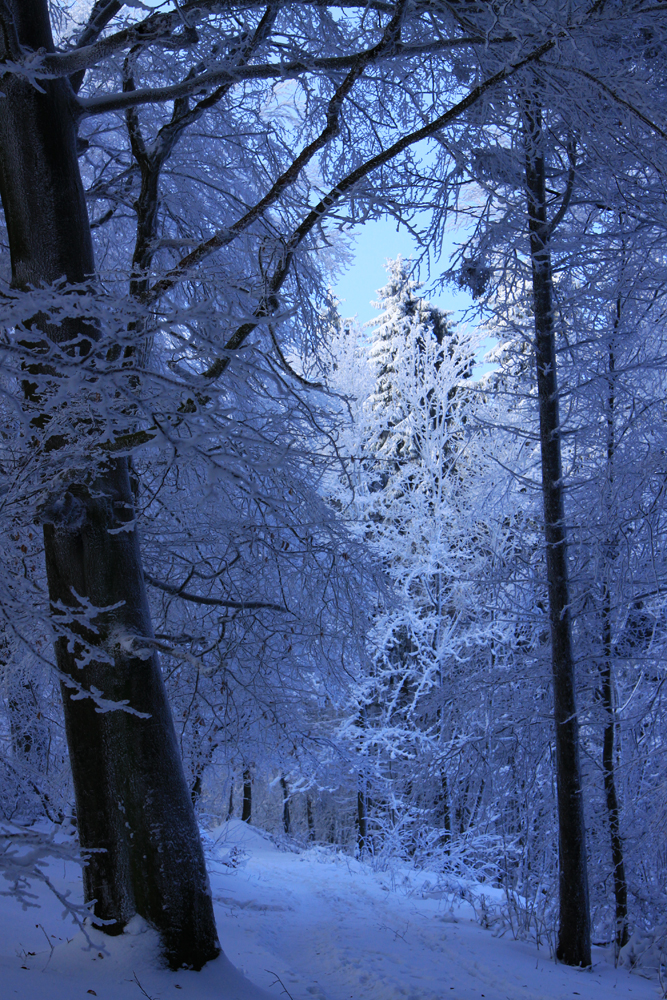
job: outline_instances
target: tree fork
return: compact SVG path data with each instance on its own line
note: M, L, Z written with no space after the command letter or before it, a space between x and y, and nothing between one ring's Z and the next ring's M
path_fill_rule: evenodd
M94 607L114 609L97 615L95 644L103 654L81 666L66 637L56 643L56 660L62 676L89 693L96 689L107 700L127 703L129 710L98 712L92 698L72 699L66 680L63 686L63 702L82 849L96 849L83 873L85 898L95 902L95 915L113 923L103 928L116 934L136 912L158 929L169 965L199 968L219 952L210 891L199 835L184 775L159 663L155 651L142 648L140 639L153 636L145 589L127 460L121 457L80 475L47 503L43 518L49 596L54 607L80 608L77 593ZM89 223L77 159L73 94L68 80L41 81L39 90L19 74L5 73L0 104L0 189L10 243L13 283L18 289L48 284L64 277L73 284L93 280L94 262ZM0 4L0 59L19 62L25 49L54 51L46 0L6 0ZM50 339L62 341L76 337L82 330L64 326L42 330ZM90 638L90 630L80 629L82 641Z

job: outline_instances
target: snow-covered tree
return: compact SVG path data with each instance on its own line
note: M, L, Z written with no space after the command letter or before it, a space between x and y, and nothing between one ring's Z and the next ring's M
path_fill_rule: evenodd
M347 734L361 752L369 802L367 840L378 849L441 853L484 828L491 800L472 747L491 740L488 698L482 694L495 665L504 660L497 647L507 642L508 625L493 619L497 607L488 590L513 544L505 510L497 506L503 492L498 467L489 462L489 443L471 416L484 405L481 387L469 379L475 341L452 327L446 315L421 298L406 264L399 260L388 265L389 277L377 304L383 312L369 333L345 334L341 339L336 384L356 397L345 449L352 456L352 495L341 501L368 546L383 566L395 597L378 605L369 642L370 665L355 693L355 706ZM490 840L477 859L482 864L491 857Z
M422 70L421 56L448 65L456 19L443 11L442 41L433 45L433 22L402 2L369 14L363 4L346 10L308 4L226 7L204 1L157 12L106 0L87 5L10 2L0 10L4 78L0 130L0 183L9 251L3 258L4 391L18 436L7 448L5 503L21 532L38 521L44 528L44 561L19 585L8 572L2 600L8 630L53 666L63 685L63 701L81 844L95 850L84 872L86 898L116 932L138 911L160 930L169 962L200 967L218 948L202 852L158 659L137 523L140 476L166 456L169 472L187 455L212 487L225 478L257 491L255 460L279 464L292 439L272 433L279 414L254 412L255 380L286 374L285 397L309 375L307 360L323 291L322 272L336 258L325 220L338 211L348 224L371 206L390 163L467 110L480 88L452 108L441 100L426 125L421 111L405 104L377 130L385 90L416 70L428 91L441 74ZM259 501L284 510L290 502L271 493ZM274 446L271 458L257 444L262 435ZM55 640L55 658L50 658L42 641Z
M651 3L437 4L406 2L333 6L301 0L263 6L196 0L158 11L108 0L87 4L11 0L1 6L0 181L8 251L2 255L2 400L7 414L2 442L3 558L0 601L13 663L25 649L63 684L63 705L82 847L95 849L84 872L86 898L116 932L137 912L159 928L169 962L200 967L218 948L197 827L157 655L180 652L194 670L220 670L231 661L273 667L253 685L243 676L234 688L254 732L258 697L286 729L298 684L319 692L324 662L339 656L355 601L347 537L323 501L340 445L315 395L321 375L314 357L328 276L344 254L338 231L386 211L419 231L424 209L432 210L434 245L470 164L504 184L507 214L523 235L516 257L505 251L500 269L511 288L515 265L544 264L547 236L592 231L570 196L582 133L593 163L596 143L608 153L622 113L624 166L589 201L596 229L618 190L655 194L662 78L657 71L664 29ZM463 424L468 390L460 389L462 356L444 353L426 306L413 345L395 344L406 355L386 405L395 408L356 467L360 478L375 464L380 489L359 490L364 541L381 545L411 608L404 627L425 658L409 684L394 685L394 710L422 737L439 713L430 707L446 625L469 637L470 657L493 656L487 617L477 640L466 624L471 600L454 568L504 550L518 523L478 518L480 488L466 501L479 464ZM467 276L478 291L488 277L495 243L483 211ZM187 522L202 493L233 509L225 539L211 503L196 526ZM299 577L311 575L320 604L296 608ZM192 734L189 764L193 787L208 753ZM189 633L185 606L234 621L197 620L205 635ZM44 531L34 561L20 562L36 524ZM553 448L557 452L556 394L546 392ZM577 80L576 122L562 111ZM551 626L567 625L565 590ZM288 693L280 712L271 702L283 679ZM377 647L391 677L390 646L378 637ZM532 193L530 226L517 191ZM608 58L617 37L624 39L624 59ZM567 961L587 961L576 947L562 952ZM558 493L561 478L553 465L548 487ZM583 889L576 871L563 890ZM29 739L14 726L16 752ZM7 716L21 707L9 689ZM150 520L142 549L138 528ZM400 399L413 391L413 412ZM547 308L545 340L553 341ZM433 139L430 156L417 144Z

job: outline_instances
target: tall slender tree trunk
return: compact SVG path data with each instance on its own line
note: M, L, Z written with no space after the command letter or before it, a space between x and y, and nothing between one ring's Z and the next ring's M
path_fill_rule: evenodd
M620 829L620 813L616 787L614 758L616 739L616 719L612 673L613 648L612 631L612 595L611 584L613 552L615 540L610 531L605 540L604 588L602 598L602 660L600 668L600 696L605 717L603 732L602 767L606 803L609 825L613 872L615 904L615 931L614 936L616 957L628 941L628 903L623 844ZM607 354L608 375L606 468L607 474L605 511L608 531L612 525L612 517L616 443L615 412L615 361L614 344L610 343ZM620 325L622 304L619 293L616 306L615 333Z
M606 718L603 731L603 751L602 755L603 777L610 835L614 885L615 907L615 953L618 958L618 952L629 942L627 882L625 870L623 843L620 830L620 813L616 787L614 761L616 726L612 679L612 655L611 602L609 589L605 588L603 611L603 659L600 671L602 705Z
M62 675L111 702L126 702L131 710L99 711L91 698L72 699L72 689L63 683L63 704L82 848L94 850L84 871L85 899L95 901L95 915L113 923L104 929L115 934L137 912L159 930L169 964L199 968L219 952L211 897L200 840L157 657L149 646L153 633L145 590L127 459L112 459L59 484L44 507L44 536L49 595L56 615L59 607L84 610L80 597L94 607L115 609L96 616L97 635L81 627L80 638L100 651L88 661L77 660L76 644L62 638L56 645L56 660ZM70 282L92 281L94 262L88 217L76 154L76 131L70 85L66 80L41 81L39 89L17 73L3 76L0 106L0 189L10 243L13 283L19 289L47 284L64 277ZM47 0L13 0L0 6L0 57L18 62L25 48L53 50ZM80 326L42 327L41 334L62 342L82 334ZM92 341L97 334L87 325L85 335Z
M572 640L561 453L561 442L553 304L553 284L550 247L551 228L547 219L544 142L540 109L532 101L524 113L526 150L526 182L535 323L535 346L539 411L545 543L552 653L559 841L559 924L557 958L565 964L588 967L591 962L589 897L583 800L575 690L575 673Z

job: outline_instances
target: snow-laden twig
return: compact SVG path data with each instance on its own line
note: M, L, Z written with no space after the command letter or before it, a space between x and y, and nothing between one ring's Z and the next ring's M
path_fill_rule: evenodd
M83 934L90 948L99 948L99 944L92 941L89 935L87 925L92 915L94 902L76 903L71 899L69 890L62 892L54 884L45 869L54 860L73 862L83 867L86 863L86 856L74 841L66 842L56 840L56 832L45 833L34 829L22 828L17 825L0 824L0 875L10 886L6 889L0 889L0 896L12 898L25 910L31 907L39 908L38 896L33 887L36 883L44 885L63 906L63 917L69 916ZM94 918L97 924L114 922Z

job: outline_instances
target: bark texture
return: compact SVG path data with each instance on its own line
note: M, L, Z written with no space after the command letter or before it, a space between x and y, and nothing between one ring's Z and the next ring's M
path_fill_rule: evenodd
M543 504L553 673L559 848L559 922L557 958L568 965L588 967L591 963L590 920L585 830L575 690L575 668L573 656L561 455L561 440L553 307L553 291L542 128L539 111L533 106L525 113L526 179L535 322L535 345L540 428Z
M114 934L137 912L159 930L169 964L198 968L219 953L212 903L200 840L157 657L151 646L152 630L144 583L127 459L116 459L72 477L44 507L44 534L49 594L52 604L82 610L78 595L97 608L117 607L96 618L97 636L84 624L78 629L82 642L97 646L97 653L82 667L75 643L59 640L56 650L58 667L86 690L100 692L105 699L127 703L136 714L117 710L100 713L91 698L72 700L72 689L63 684L63 701L82 848L96 850L84 872L85 898L95 901L96 916L114 922L104 928ZM14 286L22 288L63 278L76 283L92 280L94 265L89 223L77 160L71 84L66 80L42 81L40 90L15 73L3 76L0 106L0 190L9 235ZM0 4L0 57L18 62L25 48L54 50L46 0L17 0ZM40 326L40 334L65 342L81 334L81 328Z

